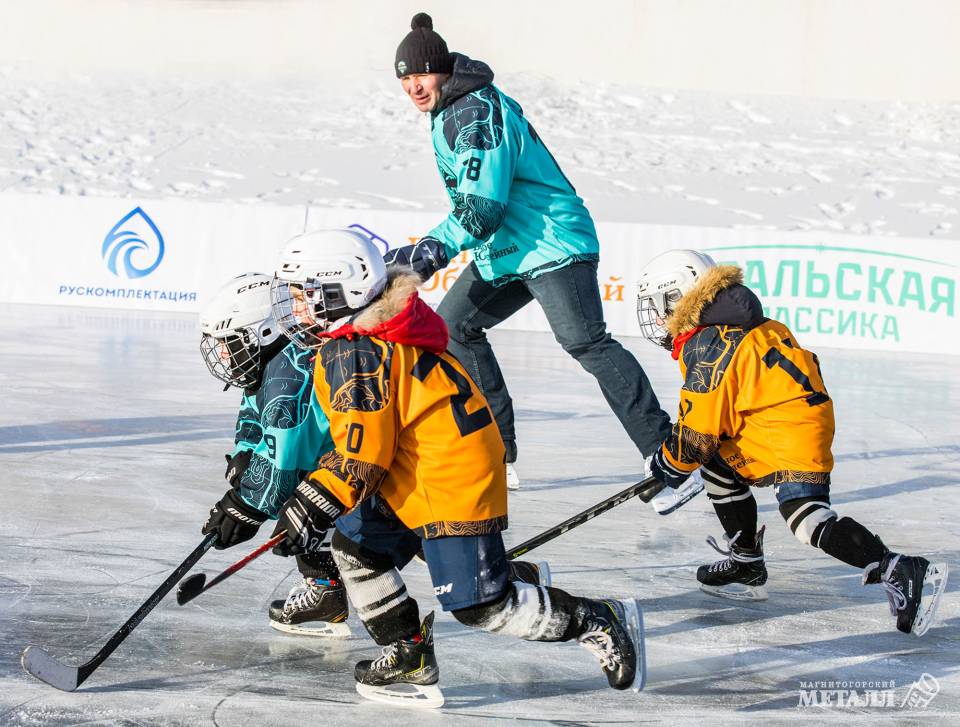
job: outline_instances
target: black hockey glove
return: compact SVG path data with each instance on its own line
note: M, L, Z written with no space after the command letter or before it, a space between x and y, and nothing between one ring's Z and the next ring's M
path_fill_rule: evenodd
M253 452L252 450L244 450L234 455L224 455L227 463L225 478L230 484L233 489L239 490L241 477L249 465Z
M212 508L202 530L203 534L215 532L219 535L214 545L215 549L224 549L249 540L255 536L260 526L267 519L266 515L245 503L234 489L230 489L216 505Z
M405 267L419 276L423 282L428 280L434 273L446 267L449 262L445 248L441 242L431 237L424 237L415 244L388 251L384 256L384 261L388 272Z
M689 477L690 473L683 472L673 467L668 463L663 455L663 449L661 445L657 450L652 457L650 461L650 465L651 475L668 487L675 489L679 488Z
M347 508L321 484L305 479L297 487L294 493L281 508L273 535L275 536L285 531L287 537L272 549L275 554L285 556L321 552L326 532Z

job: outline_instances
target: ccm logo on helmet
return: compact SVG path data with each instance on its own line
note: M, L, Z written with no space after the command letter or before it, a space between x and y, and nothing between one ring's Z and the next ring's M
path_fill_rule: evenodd
M244 285L237 289L236 294L240 294L246 291L255 289L261 287L266 286L270 286L271 282L269 279Z

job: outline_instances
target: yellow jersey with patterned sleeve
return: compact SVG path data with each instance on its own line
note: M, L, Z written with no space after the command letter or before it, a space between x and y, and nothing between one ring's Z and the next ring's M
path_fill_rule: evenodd
M309 475L350 509L376 493L381 506L389 507L402 523L425 538L498 532L507 526L507 502L503 443L484 397L455 357L445 352L449 333L444 322L416 293L417 277L405 276L393 280L382 297L353 321L330 332L317 354L314 379L318 400L328 419L335 449L319 458L317 469Z
M667 462L679 471L690 472L718 455L746 483L759 486L793 482L828 484L833 464L831 449L835 429L833 405L823 381L817 356L801 347L788 328L780 322L763 317L759 299L742 284L742 272L736 266L720 266L709 270L681 300L666 322L683 378L677 419L662 451Z

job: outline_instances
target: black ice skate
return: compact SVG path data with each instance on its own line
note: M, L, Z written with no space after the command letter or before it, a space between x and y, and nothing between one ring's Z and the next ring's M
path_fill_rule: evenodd
M707 538L707 543L716 550L727 557L712 564L698 567L697 579L703 592L716 596L740 601L759 601L768 599L768 594L764 585L767 579L767 573L764 563L762 544L765 527L761 527L756 536L756 547L752 549L738 547L739 531L733 538L723 535L729 546L729 550L723 550L712 536Z
M578 637L578 643L599 657L601 665L611 687L622 691L633 686L635 692L644 688L646 676L646 669L642 611L636 599L612 600L614 599L598 600L583 599L589 611L583 622L584 629Z
M434 653L433 634L433 624L434 616L432 612L423 620L419 633L413 638L396 641L384 647L381 656L374 660L362 660L355 665L356 690L360 695L370 700L401 707L424 708L437 708L443 705L444 697L438 685L439 669Z
M305 578L303 582L292 589L285 600L276 600L271 603L269 611L271 627L287 633L332 638L348 638L352 633L346 622L348 614L348 604L345 588L339 581L310 578Z
M533 585L538 585L548 587L552 584L552 577L550 568L548 562L544 561L540 561L536 563L525 561L514 560L508 562L508 579L511 581L518 581Z
M926 558L896 554L889 551L880 562L871 564L864 571L863 584L882 584L887 594L892 615L896 616L898 630L905 633L913 633L918 637L923 635L933 623L940 598L945 588L948 575L947 563L931 564Z

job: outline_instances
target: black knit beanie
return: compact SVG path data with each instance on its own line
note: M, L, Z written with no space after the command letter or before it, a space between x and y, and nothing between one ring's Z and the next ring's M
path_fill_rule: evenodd
M431 73L452 73L454 63L443 38L433 30L433 21L427 13L416 13L411 22L411 30L396 49L395 68L398 79L410 74Z

